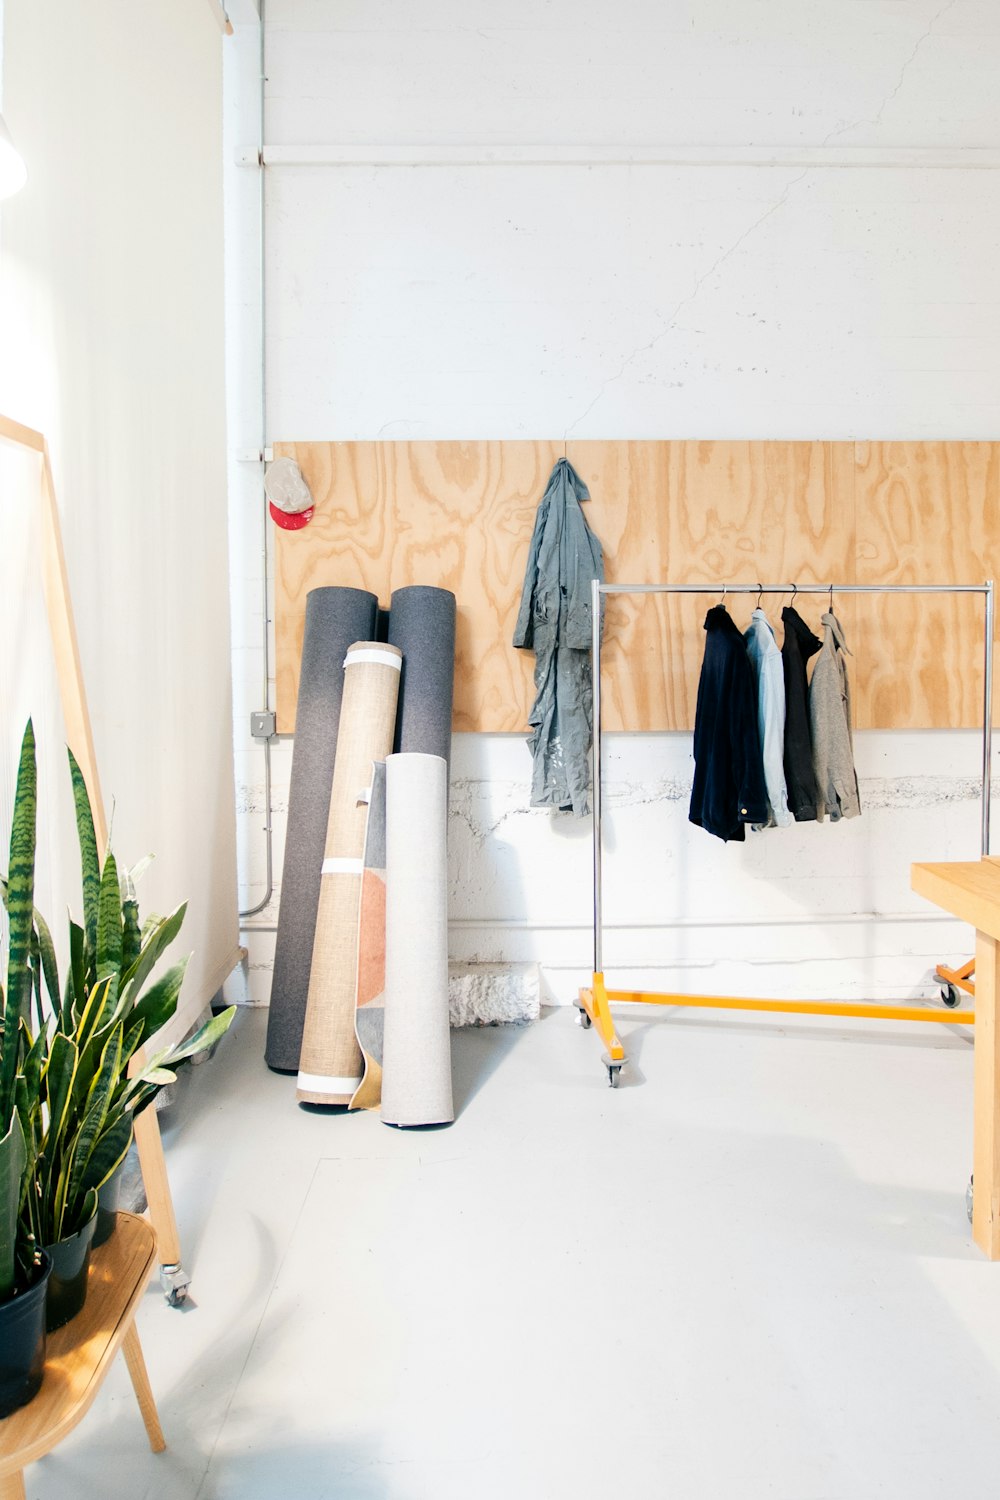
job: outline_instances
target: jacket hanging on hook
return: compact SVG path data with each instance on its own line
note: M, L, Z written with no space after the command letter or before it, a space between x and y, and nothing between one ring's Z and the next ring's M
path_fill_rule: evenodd
M604 582L602 546L587 524L580 502L590 498L588 488L565 457L556 463L537 511L513 643L518 648L534 649L536 698L528 717L532 732L528 741L533 759L531 806L555 808L583 816L589 812L590 752L593 722L591 671L592 619L591 584L594 579Z

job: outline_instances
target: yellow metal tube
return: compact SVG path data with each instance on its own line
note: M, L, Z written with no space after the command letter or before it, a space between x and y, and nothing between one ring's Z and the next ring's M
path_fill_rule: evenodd
M603 993L608 1002L714 1009L726 1009L866 1019L910 1021L951 1025L972 1025L975 1021L975 1012L967 1010L938 1011L916 1006L895 1006L861 1003L748 998L727 996L679 994L607 989Z

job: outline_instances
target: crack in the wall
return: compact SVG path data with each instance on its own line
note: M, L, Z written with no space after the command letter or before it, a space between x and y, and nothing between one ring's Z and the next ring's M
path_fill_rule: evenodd
M793 189L809 174L810 168L806 168L789 182L779 196L713 263L696 281L691 291L677 304L665 325L654 337L636 348L625 358L617 372L606 379L588 406L564 431L564 442L588 417L611 387L623 378L634 362L641 356L652 351L672 332L677 330L679 316L695 299L703 286L763 223L784 205ZM900 92L908 72L922 47L931 36L938 24L958 0L948 0L932 18L926 29L917 39L909 55L902 65L895 85L882 102L874 116L863 118L830 131L821 142L823 146L863 124L878 126L886 109Z
M867 116L835 129L826 135L821 144L825 146L835 139L863 125L877 126L881 124L885 110L898 95L903 85L906 75L923 45L931 36L936 26L949 10L953 8L958 0L947 0L946 4L932 17L926 29L917 39L909 55L902 65L895 86L887 95L873 116Z
M532 808L529 802L530 790L526 784L509 782L498 800L497 784L469 777L452 784L451 821L466 830L477 852L482 852L486 846L510 821L530 818L553 817L551 809ZM926 809L976 802L980 799L981 785L979 778L918 775L898 777L863 777L858 781L863 812ZM603 793L609 811L623 811L662 804L684 803L689 798L692 784L691 776L669 776L646 782L630 780L607 782ZM498 813L493 805L500 799L508 804ZM485 815L481 810L485 803L491 804Z
M702 287L763 223L783 206L792 190L808 175L810 168L805 168L790 181L776 200L746 228L732 244L718 256L711 266L698 278L690 292L677 304L664 327L650 340L635 349L626 357L617 373L607 378L587 408L564 431L564 443L591 413L611 386L621 380L635 360L656 348L671 332L676 331L678 317L695 299Z

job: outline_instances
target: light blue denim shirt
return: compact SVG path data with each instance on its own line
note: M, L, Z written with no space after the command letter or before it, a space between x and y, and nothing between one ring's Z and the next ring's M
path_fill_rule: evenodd
M786 785L783 766L785 717L785 696L782 660L773 631L762 608L756 608L744 637L757 684L758 694L758 723L763 757L766 786L774 824L787 827L794 821L788 807Z

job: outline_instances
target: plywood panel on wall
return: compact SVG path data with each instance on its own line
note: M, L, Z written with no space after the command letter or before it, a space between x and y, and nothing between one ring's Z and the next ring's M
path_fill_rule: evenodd
M414 582L451 588L458 598L455 729L522 732L532 697L532 656L511 646L535 510L562 445L547 443L279 443L274 451L297 458L316 501L316 516L301 532L277 532L276 595L278 727L292 732L306 592L333 583L369 588L386 604L392 589ZM586 517L604 545L609 581L706 583L790 579L807 582L853 578L853 446L833 443L667 442L582 442L570 444L569 456L592 491ZM657 730L691 727L709 595L704 597L616 598L608 601L606 679L606 727ZM748 622L753 600L732 601L732 612L741 624Z
M277 701L279 733L293 731L306 593L318 585L339 584L370 589L387 606L392 590L412 583L429 584L453 590L458 600L455 729L522 730L531 696L532 654L513 649L512 641L529 539L537 505L559 449L544 443L357 443L278 444L274 451L297 459L316 502L316 515L303 531L277 533L276 582Z
M718 581L823 583L982 582L1000 555L1000 444L677 441L572 443L568 455L592 491L586 516L603 543L609 581L696 583L714 590L705 596L616 596L608 600L604 683L607 727L652 730L691 728L704 641L703 620ZM305 597L312 587L333 583L369 588L387 605L392 589L417 582L453 589L458 601L455 729L523 732L532 695L532 657L511 644L535 512L561 443L503 442L279 443L274 451L297 458L316 501L315 519L301 532L276 532L277 727L293 732ZM981 714L982 598L840 597L834 604L854 654L855 717L859 727L977 725ZM797 607L817 632L826 600L803 595ZM740 626L748 622L754 599L734 595L729 608ZM779 633L782 598L764 600Z
M876 584L979 583L993 576L1000 556L1000 444L948 442L869 442L856 444L858 582ZM980 596L885 596L859 598L855 672L859 686L857 721L859 727L978 727L982 721L984 597Z

